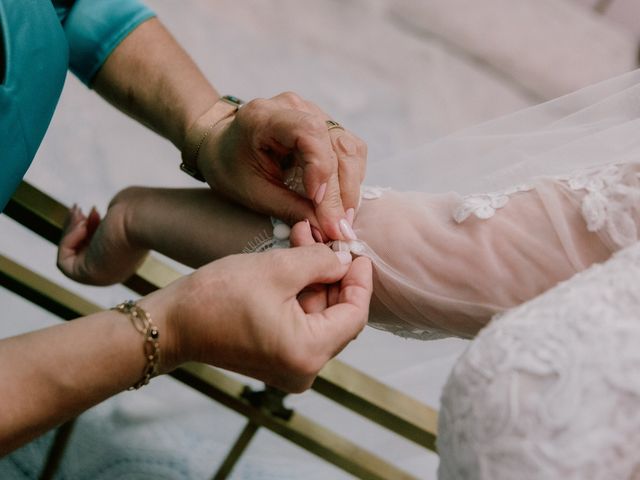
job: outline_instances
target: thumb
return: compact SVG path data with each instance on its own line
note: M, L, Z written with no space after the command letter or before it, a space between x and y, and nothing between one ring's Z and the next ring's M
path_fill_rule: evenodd
M371 261L365 257L360 257L354 260L347 273L341 281L338 302L322 312L308 314L307 317L314 332L314 340L322 350L332 357L336 355L351 341L357 336L367 323L370 301L372 293L372 268Z
M273 250L269 253L278 257L278 268L274 270L274 280L284 286L288 295L296 295L307 286L318 283L325 284L332 284L342 279L347 272L351 263L351 255L347 252L335 252L323 244L310 245L283 250Z

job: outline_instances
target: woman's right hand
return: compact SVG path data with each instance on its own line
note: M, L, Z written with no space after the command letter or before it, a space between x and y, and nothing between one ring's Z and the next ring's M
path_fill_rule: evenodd
M371 261L363 257L347 263L324 245L316 245L253 254L233 255L211 263L160 291L153 293L138 303L152 312L167 312L165 327L170 338L161 370L167 372L186 361L200 361L231 370L259 379L272 386L291 392L299 392L309 388L320 369L358 335L367 322L369 302L372 291ZM324 309L306 313L300 304L297 296L310 285L329 285L339 282L337 301L327 302Z

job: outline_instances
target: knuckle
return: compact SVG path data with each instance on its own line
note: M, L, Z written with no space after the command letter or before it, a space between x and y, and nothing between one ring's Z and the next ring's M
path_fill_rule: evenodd
M242 107L238 112L238 117L241 113L244 115L254 115L264 110L267 106L269 101L265 99L261 98L254 98L242 106Z
M295 109L303 109L306 105L303 99L299 95L294 92L290 91L286 91L278 95L278 98L289 105Z
M310 180L310 172L313 172L314 178L320 177L325 181L332 181L332 176L338 174L339 164L338 158L333 151L329 151L323 156L315 155L306 159L305 172L309 177L305 176L304 180L306 181ZM299 142L301 149L305 142ZM308 188L310 185L304 185Z
M322 203L322 205L327 207L331 209L335 209L340 208L342 204L340 195L341 193L339 188L334 188L336 189L332 189L325 194L325 198Z
M319 117L315 115L308 114L301 116L298 122L298 126L302 131L307 132L313 136L317 136L325 132L326 126L323 120Z
M318 105L311 101L306 100L305 103L307 110L308 111L318 115L323 119L323 123L327 118L329 118L328 114L323 111ZM326 122L325 125L326 127Z

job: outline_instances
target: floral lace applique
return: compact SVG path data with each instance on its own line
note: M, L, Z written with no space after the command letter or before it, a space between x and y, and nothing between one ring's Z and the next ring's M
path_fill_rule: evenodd
M365 185L361 187L361 200L371 200L380 198L385 192L390 190L390 187L370 186Z
M627 170L620 165L607 165L576 172L566 175L552 177L565 184L570 190L587 192L581 201L581 213L590 232L605 231L616 246L621 248L631 245L638 240L638 230L634 216L640 204L640 190L638 186L639 174L635 173L632 178L627 176ZM508 203L510 196L516 193L529 191L534 188L533 184L523 184L508 189L502 192L468 195L464 197L453 213L453 219L460 224L473 214L480 219L487 219L493 217L498 209L502 208Z
M581 212L590 232L596 232L604 230L618 247L625 247L635 243L638 239L637 228L633 213L640 198L640 191L637 185L630 185L625 182L625 171L618 165L610 165L604 168L593 169L561 178L572 191L587 191L581 202ZM637 172L634 177L637 181Z
M507 189L501 192L494 192L483 194L468 195L463 198L460 204L453 212L453 218L457 223L461 223L473 214L480 219L488 219L495 215L497 209L503 208L508 202L511 195L521 192L529 191L533 189L533 185L527 184L521 184Z

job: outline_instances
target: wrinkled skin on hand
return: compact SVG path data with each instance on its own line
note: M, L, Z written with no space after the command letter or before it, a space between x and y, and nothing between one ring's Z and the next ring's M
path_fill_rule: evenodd
M371 263L367 258L359 258L348 264L341 263L335 253L323 244L305 246L256 254L232 255L205 266L179 282L175 304L169 306L171 331L176 332L177 346L173 362L177 364L190 360L205 362L250 376L288 392L300 392L310 387L320 369L358 335L367 322L369 304L372 290Z
M253 210L280 218L290 224L307 219L323 238L343 239L347 236L339 221L346 218L351 224L359 199L360 185L365 176L367 149L366 144L351 132L336 128L329 130L325 121L331 118L317 106L293 93L284 93L269 99L256 99L247 103L233 116L218 123L204 141L198 159L198 167L213 189Z

